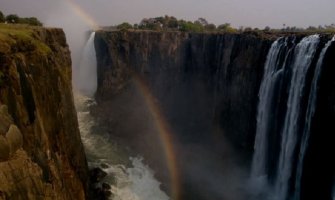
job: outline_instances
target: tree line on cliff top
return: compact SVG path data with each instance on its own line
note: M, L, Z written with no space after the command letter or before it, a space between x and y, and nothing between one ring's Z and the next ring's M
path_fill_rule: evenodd
M335 32L335 24L328 25L315 27L314 26L310 26L306 28L302 28L294 26L291 27L284 24L281 29L274 29L267 26L263 29L247 27L242 27L236 28L232 27L230 23L225 23L218 26L214 24L209 22L204 18L199 18L194 22L181 19L177 19L176 17L170 16L165 15L165 16L150 18L143 18L139 24L131 24L127 22L122 23L118 25L109 28L121 30L143 30L166 31L172 31L195 32L246 32L250 31L257 32Z
M0 11L0 23L20 24L26 24L36 26L42 26L43 24L35 17L30 17L24 18L17 16L19 15L14 14L10 14L6 16Z
M188 21L181 19L177 19L176 17L170 16L165 15L164 17L146 18L142 19L139 24L131 24L127 22L122 23L112 28L115 28L120 30L137 29L143 30L166 31L173 31L196 32L211 32L218 31L233 32L237 32L237 29L233 28L229 23L225 23L218 26L212 23L210 23L204 18L200 18L193 22L192 21Z

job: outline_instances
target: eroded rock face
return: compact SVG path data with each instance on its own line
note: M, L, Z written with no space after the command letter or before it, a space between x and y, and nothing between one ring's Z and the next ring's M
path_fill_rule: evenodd
M250 34L204 34L173 32L154 32L148 31L116 32L97 31L95 42L98 61L98 86L97 99L101 102L116 94L122 93L123 89L128 87L135 74L145 80L154 96L158 99L164 113L170 123L182 140L205 141L213 130L219 128L221 133L228 137L237 148L246 150L250 152L253 148L253 142L255 133L258 92L267 53L274 39L270 37L267 38Z
M0 84L0 141L0 148L6 149L2 144L8 143L11 153L9 158L5 152L1 157L8 157L0 162L0 200L3 195L10 199L86 199L88 172L83 146L81 142L73 99L71 84L71 62L69 49L66 43L64 32L60 29L33 28L8 25L0 28L0 70L2 74Z
M230 188L238 187L233 185L243 178L238 176L244 173L230 173L232 169L243 170L251 156L256 128L256 117L259 87L263 74L265 60L273 39L251 34L211 34L172 32L159 32L147 31L115 32L97 31L95 37L95 43L98 65L98 90L96 95L97 105L93 110L93 114L99 123L104 125L110 133L123 138L142 155L156 173L155 176L163 183L162 187L169 195L173 184L170 178L162 147L166 141L160 138L160 131L155 128L169 126L168 133L172 138L179 170L181 190L180 199L233 199L243 199L244 193L222 196L216 192ZM157 120L165 125L157 124Z
M12 123L12 119L10 117L8 113L8 109L6 105L0 105L0 135L5 135L7 132L11 123Z
M0 136L0 161L7 161L9 159L10 155L10 146L6 138L1 135Z
M18 127L14 125L10 115L8 113L7 106L5 105L1 105L0 110L0 124L1 124L5 125L3 126L7 132L4 134L0 134L0 160L4 161L8 161L11 157L13 157L18 149L22 148L23 142L23 138L21 132L18 128Z
M6 134L6 138L9 144L10 148L11 155L15 154L15 153L18 149L22 148L23 144L23 138L21 132L18 128L17 126L12 124L9 129L7 133Z

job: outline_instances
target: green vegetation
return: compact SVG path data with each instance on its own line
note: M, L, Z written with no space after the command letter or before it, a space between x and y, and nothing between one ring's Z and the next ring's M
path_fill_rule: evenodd
M114 27L109 27L109 28L121 30L143 30L166 31L171 31L194 32L237 32L237 30L231 27L229 23L224 24L224 28L223 25L218 27L214 24L208 22L205 18L200 18L194 22L176 18L172 16L165 15L164 17L146 18L142 19L140 23L132 25L126 22L125 22Z
M307 28L290 27L283 24L283 28L279 29L273 29L267 26L263 29L247 27L243 27L237 28L232 27L230 23L224 23L217 26L213 23L209 23L205 18L200 18L193 22L180 19L175 18L177 17L169 16L165 15L165 16L150 18L146 18L142 19L140 23L132 25L126 22L113 27L105 27L106 29L131 30L142 30L165 31L172 31L193 32L206 33L211 32L218 33L222 33L251 32L256 34L267 33L297 33L301 32L320 33L335 33L335 24L328 25L315 27L311 26Z
M43 26L43 25L37 18L33 17L28 17L30 18L19 18L19 23L22 24L27 24L35 26Z
M22 18L15 14L10 14L6 16L0 11L0 23L4 23L19 24L26 24L34 26L43 26L43 24L35 17Z
M5 22L5 18L4 14L0 11L0 23L1 23Z
M180 21L178 25L180 31L189 32L204 32L205 28L204 30L203 24L202 26L200 23L195 23L183 21Z
M0 24L0 52L7 53L12 49L16 49L18 51L34 51L39 55L43 56L48 55L51 51L49 47L47 45L40 41L39 37L36 33L36 29L38 29L38 27L28 26L30 25L16 24Z
M6 17L5 19L7 23L13 23L14 24L19 23L19 19L21 19L15 14L11 14L7 16Z
M123 23L118 25L117 28L117 29L122 30L132 29L134 27L132 25L126 22Z

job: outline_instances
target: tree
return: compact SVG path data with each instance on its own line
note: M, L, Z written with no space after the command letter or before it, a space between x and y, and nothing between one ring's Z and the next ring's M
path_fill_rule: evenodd
M224 23L226 24L222 24L217 27L218 31L225 32L236 32L238 31L234 28L230 26L232 25L229 23ZM241 31L243 30L243 27L240 27Z
M253 29L251 27L247 27L243 30L246 32L251 32Z
M166 23L166 18L162 17L157 17L155 18L154 19L155 23L159 23L163 25L164 27Z
M5 18L8 23L19 23L19 17L15 14L11 14L7 16L5 17L7 18Z
M18 23L27 24L34 26L42 26L43 24L35 17L30 17L28 18L19 18L19 19Z
M162 30L162 26L163 26L161 22L156 20L155 18L148 18L150 19L143 18L139 26L140 29L155 30Z
M223 30L223 31L227 30L231 27L230 23L224 23L226 24L222 24L218 26L218 30Z
M181 20L178 23L179 29L180 31L189 32L202 32L204 31L204 27L199 23L185 22L187 21Z
M167 24L167 28L172 29L177 29L178 27L178 22L177 18L176 18L172 16L170 17L166 16L168 17Z
M216 25L214 24L209 24L205 26L205 30L208 31L215 31L216 29Z
M268 32L269 31L272 29L268 26L267 25L264 29L264 31Z
M204 26L208 25L208 21L204 18L197 18L199 19L195 21L195 24L199 23L200 24L203 26Z
M134 27L132 25L127 22L123 22L125 23L122 23L118 25L117 24L117 29L122 30L126 30L131 29Z
M4 14L0 11L0 23L1 23L5 22L5 18Z
M317 28L313 26L309 26L307 29L307 31L317 31Z

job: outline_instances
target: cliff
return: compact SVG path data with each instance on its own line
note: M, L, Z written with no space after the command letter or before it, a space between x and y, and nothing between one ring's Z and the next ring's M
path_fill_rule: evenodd
M266 56L274 37L266 37L250 34L204 34L173 32L155 32L147 31L117 32L97 31L95 40L98 64L98 86L97 99L107 99L115 94L120 93L127 85L132 78L132 74L138 74L147 81L151 91L161 104L164 113L168 120L182 140L203 141L207 139L212 140L208 134L217 128L240 149L252 149L256 123L256 113L259 87L263 72Z
M71 61L69 48L66 42L65 35L61 29L6 25L2 24L0 28L0 137L0 199L85 199L87 188L87 166L83 146L81 142L76 113L74 105L71 85Z
M141 102L142 96L148 96L158 105L171 128L169 134L173 136L176 148L182 187L181 199L247 199L250 194L238 190L226 191L226 188L241 188L238 184L247 182L246 177L240 177L242 173L250 174L250 159L254 150L260 87L270 46L276 38L282 37L283 50L277 51L278 56L272 59L274 69L285 72L269 73L280 81L270 83L271 93L263 98L270 102L263 104L270 109L268 115L260 115L266 119L264 139L266 149L261 150L267 163L265 169L270 171L266 174L270 185L280 177L287 175L288 196L294 192L296 186L301 184L301 191L297 191L302 199L318 198L329 199L334 179L334 165L331 160L334 149L334 96L334 41L322 57L321 52L333 35L323 33L318 36L304 37L312 33L291 34L291 33L263 35L250 33L234 34L222 34L142 31L97 31L95 41L98 65L97 116L112 134L134 139L139 151L143 155L158 174L158 178L164 183L168 182L164 176L164 164L159 164L159 143L156 145L155 134L150 126L150 114L144 109L147 105ZM298 106L287 102L293 86L297 85L292 78L296 72L294 67L310 67L302 84L302 92L291 93L302 99ZM305 47L308 38L318 38L317 43L308 47L317 53L312 56L304 52L299 54L301 46ZM315 95L315 114L307 121L309 94ZM289 133L294 137L282 142L285 137L284 122L299 128ZM285 161L293 167L277 167L282 156L288 155ZM311 92L311 84L317 74L319 81L315 87L316 94ZM301 139L307 125L311 127L307 139ZM285 118L298 109L296 121ZM304 156L299 150L301 146L307 150ZM282 146L286 141L291 154ZM316 65L320 65L320 76L316 71ZM151 94L142 91L140 87L145 87ZM301 181L297 178L295 174L300 174ZM290 169L283 173L280 169ZM311 58L310 64L304 62ZM225 191L223 195L218 190ZM256 149L261 145L257 143ZM230 148L231 143L235 148Z

